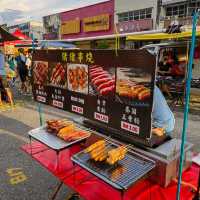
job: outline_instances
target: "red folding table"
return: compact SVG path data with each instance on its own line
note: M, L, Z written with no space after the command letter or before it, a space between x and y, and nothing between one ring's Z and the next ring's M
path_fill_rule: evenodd
M23 145L21 149L31 156L32 158L37 161L51 173L61 181L58 190L63 183L70 188L76 192L85 199L90 200L111 200L109 199L118 200L152 200L150 199L159 200L176 200L176 194L177 184L175 180L166 188L162 188L162 187L156 184L151 182L147 179L142 180L131 187L122 195L121 192L115 189L111 186L101 180L84 169L78 166L73 164L71 160L71 156L83 149L80 144L76 144L60 152L58 159L56 152L39 142L32 142L31 147L30 144ZM190 168L183 173L183 181L181 193L181 200L191 200L194 198L198 183L198 176L200 168L197 165L193 164ZM57 158L59 161L59 166L57 166Z

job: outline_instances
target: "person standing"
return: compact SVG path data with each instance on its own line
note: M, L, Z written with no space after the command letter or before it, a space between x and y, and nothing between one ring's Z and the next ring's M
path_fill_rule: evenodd
M3 75L5 75L4 65L5 61L4 60L4 56L2 52L1 51L0 49L0 105L2 105L2 93L4 92L3 83L3 78L2 80Z
M12 79L12 84L14 87L14 83L16 78L16 63L15 59L11 54L8 58L8 62L7 60L9 66L11 79Z
M7 77L8 75L5 64L5 58L4 54L0 51L0 105L2 105L2 94L3 94L7 97L8 101L11 105L12 106L14 105L13 96L8 84Z
M26 63L25 64L28 72L26 73L28 73L27 78L27 90L29 91L27 91L30 95L31 89L31 73L32 59L31 50L28 50L26 54Z
M167 136L168 135L172 135L172 133L175 127L175 118L173 113L169 107L165 98L160 90L157 86L155 86L154 91L154 99L152 115L153 123L153 131L156 135L158 133L160 129L163 129Z
M21 48L18 50L19 54L16 58L17 65L17 69L21 82L21 92L25 93L27 92L27 88L26 83L28 74L28 70L26 66L26 58L24 53L24 49Z

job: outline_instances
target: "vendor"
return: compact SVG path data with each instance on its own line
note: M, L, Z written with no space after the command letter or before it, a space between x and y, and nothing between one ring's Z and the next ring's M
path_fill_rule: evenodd
M158 133L161 127L161 129L163 129L166 134L167 135L171 135L175 125L175 120L174 115L170 109L165 99L165 98L158 87L156 86L155 85L154 92L154 99L152 116L153 120L153 133L154 133L158 135L161 133Z
M161 75L169 75L171 72L172 64L169 62L167 57L164 57L164 58L163 62L161 62L159 63L159 67L158 74Z

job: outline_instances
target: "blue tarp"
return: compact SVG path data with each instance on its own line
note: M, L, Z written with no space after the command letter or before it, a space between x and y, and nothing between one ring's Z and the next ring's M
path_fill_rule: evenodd
M70 43L61 42L57 41L42 41L39 46L42 48L47 48L51 47L56 48L76 48L76 46Z

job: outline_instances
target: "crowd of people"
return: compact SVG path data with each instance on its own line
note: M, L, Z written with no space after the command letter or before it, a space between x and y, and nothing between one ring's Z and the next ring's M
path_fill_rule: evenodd
M32 58L31 54L31 50L25 50L21 47L18 51L17 55L5 55L1 50L0 53L0 105L2 105L3 100L9 102L12 106L13 104L13 97L12 93L11 88L17 87L16 84L16 80L19 80L20 82L19 92L24 95L29 95L31 91L31 85L30 81L31 75L31 62Z

